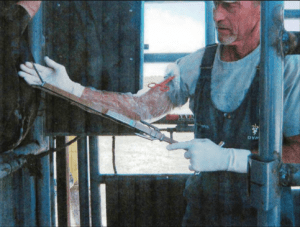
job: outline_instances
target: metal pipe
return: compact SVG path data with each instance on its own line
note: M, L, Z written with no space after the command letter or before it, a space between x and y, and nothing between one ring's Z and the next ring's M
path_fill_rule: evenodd
M49 156L46 156L40 159L41 165L41 170L42 178L37 178L37 186L36 190L37 196L37 224L40 226L51 226L51 216L50 193L50 175ZM43 29L43 4L40 9L36 14L31 23L29 27L29 34L31 47L31 51L37 63L42 63L43 52L44 48ZM37 141L40 146L47 142L48 145L48 140L43 136L44 116L38 116L32 129L32 136L34 141ZM43 109L42 103L39 110Z
M69 189L69 170L67 160L68 153L66 149L63 150L65 151L60 151L56 153L56 158L57 180L57 198L58 220L58 225L61 226L70 226L70 217L69 213L70 207L70 202L68 197ZM57 147L59 147L63 146L66 142L66 138L64 137L57 137L56 140Z
M284 57L282 51L281 39L283 32L283 19L282 15L283 9L283 1L261 1L261 48L260 81L260 121L259 154L262 161L266 162L274 160L281 156L282 148L283 101L283 83Z
M279 206L275 206L273 209L267 211L261 210L259 210L260 213L258 215L258 225L256 226L280 226L280 215L277 214L280 214L280 208Z
M41 170L42 178L37 178L37 191L36 189L37 197L37 214L38 226L51 226L51 202L50 181L50 160L49 155L46 156L40 159L41 165Z
M36 181L34 176L30 176L29 170L27 168L23 168L22 171L22 179L23 183L22 188L23 195L27 195L23 197L23 221L22 226L38 226L37 221L36 212L37 214L37 206L36 202L37 198L36 193Z
M27 162L25 158L18 158L20 159L15 159L7 162L5 163L0 164L0 179L1 179L9 175L23 167L23 165Z
M98 182L98 178L100 174L100 168L99 163L100 165L99 148L99 137L95 136L90 136L89 139L90 169L90 175L91 197L91 210L92 226L101 226L101 202L100 185Z
M296 19L300 18L300 11L298 10L285 10L284 13L284 18L287 19Z
M80 225L83 226L90 226L89 219L90 216L89 211L89 192L88 171L88 159L87 148L88 144L87 141L87 137L85 137L79 140L78 141L78 169L79 177L78 175L79 181L79 190L80 210Z
M112 160L112 162L114 173L117 174L116 161L116 156L115 149L116 141L115 136L112 136L112 157L113 155Z
M283 23L283 1L261 1L261 48L260 81L260 124L259 147L259 161L252 160L252 164L258 166L255 168L251 167L250 171L252 182L251 189L253 190L251 194L252 198L255 202L255 206L258 210L258 226L280 226L280 194L280 190L277 168L279 162L277 160L281 158L282 148L283 100L283 81L284 59L282 47L282 35L284 30ZM261 202L255 199L257 196L262 198ZM261 183L261 185L252 184L254 183ZM259 170L265 170L260 173ZM257 176L264 175L261 177Z
M9 175L23 167L27 162L26 158L24 156L31 154L38 154L47 149L48 145L45 143L41 146L34 142L24 146L20 147L19 147L14 150L9 154L4 154L0 155L0 179L1 179Z
M158 53L154 54L144 54L144 62L147 63L164 62L173 62L180 58L181 58L189 54L190 53L179 53L165 54Z
M164 179L168 179L172 177L181 177L186 178L192 174L129 174L131 175L125 174L102 174L98 176L97 179L98 184L104 184L112 179L114 179L121 178L119 179L128 178L149 178Z
M141 11L140 21L141 25L140 23L140 57L139 80L139 89L142 89L143 87L144 71L143 73L144 65L144 1L141 1L141 6L140 13Z
M205 36L205 46L216 43L215 42L215 24L213 18L213 11L214 5L213 1L205 1L205 31L206 29Z
M51 208L51 222L52 226L56 226L56 206L55 189L55 177L54 172L55 174L54 167L54 153L50 154L50 186ZM54 149L55 147L55 141L53 137L51 136L49 139L49 145L50 149Z

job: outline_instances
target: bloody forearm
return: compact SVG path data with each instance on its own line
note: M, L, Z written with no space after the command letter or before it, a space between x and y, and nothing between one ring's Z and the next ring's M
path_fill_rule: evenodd
M146 93L140 96L134 96L131 94L127 94L114 92L102 91L94 90L89 88L85 88L84 92L80 98L93 103L102 107L126 116L132 119L137 120L148 120L160 116L169 111L173 108L173 106L167 95L164 91L161 91L159 87L155 87L157 88L153 88Z

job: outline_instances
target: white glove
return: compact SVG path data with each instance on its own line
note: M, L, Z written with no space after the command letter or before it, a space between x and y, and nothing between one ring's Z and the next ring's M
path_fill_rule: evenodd
M183 149L187 150L184 155L185 159L190 159L190 164L189 169L192 171L202 172L203 171L229 171L243 173L247 173L248 156L251 152L248 150L228 148L223 148L208 139L194 139L190 141L175 143L167 146L168 151L169 150Z
M48 83L65 91L75 95L79 97L82 95L84 88L83 86L79 84L72 81L69 77L64 66L59 64L52 60L48 57L45 57L44 59L46 63L49 67L41 66L43 65L35 64L35 65L40 75L44 81ZM22 71L18 72L19 76L23 77L28 84L31 85L38 85L42 84L42 83L33 67L32 63L28 62L24 63L26 64L21 64L20 67Z

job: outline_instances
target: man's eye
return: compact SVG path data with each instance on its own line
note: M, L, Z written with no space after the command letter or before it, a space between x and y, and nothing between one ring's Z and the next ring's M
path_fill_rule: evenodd
M219 1L214 1L214 6L216 7L221 3Z
M233 5L230 3L223 2L222 4L223 8L228 9Z
M229 3L218 1L214 1L214 5L216 9L219 5L223 5L221 6L226 9L230 7L231 5L231 3Z

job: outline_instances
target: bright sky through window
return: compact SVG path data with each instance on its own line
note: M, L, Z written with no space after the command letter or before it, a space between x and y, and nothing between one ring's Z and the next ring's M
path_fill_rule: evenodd
M149 49L144 51L144 53L170 53L193 52L205 46L205 5L204 1L151 1L149 2L145 1L144 36L144 43L149 45ZM144 77L155 76L163 76L167 63L144 63ZM284 24L286 29L290 31L300 31L300 19L295 20L285 20ZM285 9L300 9L300 1L285 1L284 5Z

